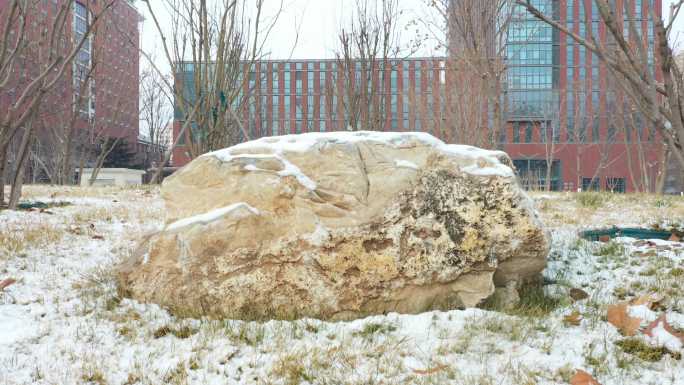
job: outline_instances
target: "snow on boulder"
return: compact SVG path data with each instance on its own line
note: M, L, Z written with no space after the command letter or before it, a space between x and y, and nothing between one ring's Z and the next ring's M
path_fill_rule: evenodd
M416 313L431 310L475 306L492 294L497 286L509 288L537 276L545 266L549 242L529 199L516 181L509 157L503 152L446 144L424 133L339 132L306 134L264 138L203 155L165 180L161 191L166 207L166 227L149 239L144 255L136 256L120 270L121 287L136 300L157 303L179 313L249 319L307 317L326 319L348 319L389 312Z

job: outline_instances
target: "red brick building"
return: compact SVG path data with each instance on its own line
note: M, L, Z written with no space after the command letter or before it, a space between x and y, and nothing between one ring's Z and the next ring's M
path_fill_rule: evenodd
M546 174L547 164L552 167L550 184L556 190L596 189L622 191L653 191L665 165L662 141L616 84L606 66L594 55L565 34L536 19L521 8L513 14L507 44L507 59L509 112L508 117L510 124L500 141L506 143L504 147L514 160L521 176L533 179L540 174ZM591 32L603 45L607 44L608 33L594 1L574 0L532 0L537 7L580 36L588 37L587 27L591 25ZM637 0L632 3L634 17L645 39L650 45L648 53L653 74L659 78L651 15L661 16L662 0ZM624 0L616 0L615 10L620 17L624 11ZM542 184L546 182L543 178L535 178Z
M597 57L565 35L519 9L514 12L506 45L506 80L501 97L506 107L506 128L485 145L505 150L513 159L522 182L530 189L570 190L653 191L665 166L662 141L623 94L610 80L609 72ZM297 60L293 61L262 61L245 71L250 78L242 83L243 93L251 97L239 112L251 139L266 136L318 131L347 130L349 119L344 104L344 76L336 60ZM452 93L468 89L469 85L462 77L450 75L450 59L437 57L391 60L376 78L382 85L387 120L379 129L390 131L426 131L449 142L457 136L452 132L453 120L459 117L450 110ZM593 1L575 0L532 0L537 6L580 35L585 35L589 24L594 35L605 44L607 33ZM653 28L649 15L652 10L660 16L662 0L635 1L634 15L647 40L653 43ZM195 92L192 73L195 69L193 63L182 63L176 74L176 83ZM187 150L182 144L174 152L173 164L179 166L189 162ZM184 119L178 107L173 131L176 138ZM654 75L658 78L655 48L652 43L649 50ZM483 113L484 131L490 118L486 107ZM616 9L623 9L622 0L616 0Z
M92 33L58 82L50 90L41 103L37 120L37 149L48 156L54 150L55 132L63 133L70 126L75 128L77 140L74 146L91 144L107 138L123 138L134 147L137 141L139 129L138 109L139 97L139 28L140 16L130 0L44 0L36 2L27 17L26 35L29 40L45 44L47 38L40 34L50 30L61 9L67 9L63 33L54 33L60 38L55 53L65 56L80 41L96 15L102 14ZM0 90L0 113L7 110L17 99L41 69L39 55L45 55L46 48L26 49L17 61L8 85ZM4 20L11 1L0 0L0 25ZM102 7L109 7L104 13Z
M343 131L348 129L350 110L343 101L346 96L345 71L336 59L323 60L260 61L247 71L249 79L237 82L242 85L242 94L250 96L239 112L251 139L267 136L312 132ZM386 112L382 129L388 131L424 131L443 138L444 129L441 111L445 79L444 58L410 58L380 63L372 78L379 92L377 103L382 105ZM192 75L195 69L194 63L183 63L178 66L179 70L176 74L177 87L182 87L192 94L196 92ZM178 167L190 161L182 137L179 145L174 149L173 164ZM182 111L177 105L174 126L174 138L176 138L184 121ZM361 115L368 111L362 108L357 112Z

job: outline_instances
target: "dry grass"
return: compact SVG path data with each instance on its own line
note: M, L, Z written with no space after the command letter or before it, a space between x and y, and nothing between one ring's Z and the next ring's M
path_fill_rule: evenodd
M566 192L537 193L533 192L529 195L536 200L537 207L545 224L551 227L558 227L572 225L583 227L594 227L620 225L624 225L626 221L635 225L640 225L660 223L675 223L684 218L684 198L679 196L659 196L651 194L615 194L602 192L580 193L581 194ZM629 212L630 216L626 219L622 213Z
M8 223L0 224L0 258L8 258L12 256L22 255L28 248L43 248L51 244L57 243L65 236L64 229L50 222L43 220L32 218L19 221L11 221Z
M147 206L133 210L129 205L123 202L114 202L112 206L104 207L100 206L96 206L79 210L70 218L69 223L76 225L89 225L93 223L100 222L112 223L117 222L125 223L130 222L140 222L156 220L160 220L164 217L162 213L158 208Z
M30 185L29 185L22 189L22 200L29 200L46 197L55 198L92 198L115 197L137 196L149 194L157 195L159 191L159 185L143 185L91 187L69 186Z

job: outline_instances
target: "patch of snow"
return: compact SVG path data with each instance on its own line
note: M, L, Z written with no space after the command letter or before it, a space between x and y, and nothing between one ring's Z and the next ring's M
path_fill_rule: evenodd
M240 154L232 155L229 150L234 147L203 155L204 156L212 155L224 162L228 162L234 159L240 158L243 159L277 159L283 166L283 170L276 173L280 176L294 176L302 186L312 191L316 189L317 185L312 179L307 176L295 165L287 159L280 153L274 154ZM248 164L243 167L248 171L270 171L268 170L261 169L252 164Z
M628 316L633 317L639 318L645 321L650 322L656 319L659 316L654 312L646 305L639 305L635 306L628 306Z
M451 144L444 144L437 147L441 150L455 156L471 160L475 163L465 167L461 170L472 175L485 176L499 176L509 178L515 176L513 170L499 161L499 157L506 156L506 152L486 150L471 146ZM484 163L483 167L478 163Z
M303 173L297 166L290 162L286 158L282 157L280 159L283 163L285 168L277 173L281 176L294 176L300 184L311 191L315 190L317 186L315 182Z
M387 144L397 147L405 146L412 141L418 141L428 145L437 147L444 144L442 141L429 134L422 132L395 132L361 131L352 132L344 131L337 132L327 132L323 133L317 132L267 137L251 141L238 144L232 147L212 152L203 156L215 156L220 158L226 155L230 155L236 152L259 149L270 149L273 153L294 152L306 152L317 146L327 142L342 143L357 143L363 141L373 141Z
M561 196L557 194L552 195L548 194L546 194L536 193L534 197L535 200L556 200L561 199Z
M478 176L499 176L509 178L515 175L512 169L499 161L499 157L505 156L505 152L487 150L465 145L447 144L432 135L422 132L392 132L358 131L356 132L344 132L308 133L293 135L266 137L243 143L224 149L208 153L201 156L211 156L227 162L237 157L276 157L286 162L284 154L288 152L304 152L309 151L317 147L321 148L329 143L352 144L364 141L378 142L396 148L402 148L416 143L433 147L447 154L473 162L461 171ZM271 153L265 154L258 151L266 151ZM402 167L409 167L405 162Z
M662 346L673 352L678 352L682 350L683 344L681 340L666 330L662 321L660 321L654 329L653 327L651 334L652 334L651 341L658 346Z
M23 312L23 307L15 305L0 307L0 346L6 346L25 339L33 337L36 333L36 324L29 318L27 318Z
M473 164L462 168L462 171L472 175L483 176L490 176L494 175L504 177L513 177L514 175L512 171L508 167L501 165L501 167L498 165L481 167L477 164Z
M205 225L215 221L234 211L241 209L246 209L254 215L259 215L259 211L255 208L244 202L239 202L228 206L212 210L206 213L201 214L175 221L166 227L166 230L173 231L195 224L201 224Z
M410 161L406 160L395 159L395 166L398 167L403 168L407 168L417 170L419 169L418 165Z

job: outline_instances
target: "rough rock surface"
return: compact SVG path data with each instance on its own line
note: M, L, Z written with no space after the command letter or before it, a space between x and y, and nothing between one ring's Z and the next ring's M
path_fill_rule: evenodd
M157 303L178 312L240 318L269 318L312 317L326 319L347 319L388 312L416 313L428 310L475 306L494 292L495 286L504 287L535 277L546 265L549 242L529 199L520 188L511 169L511 162L506 153L446 144L425 133L346 132L322 134L316 133L260 139L202 156L165 180L162 192L168 214L165 228L150 238L144 254L127 262L120 272L121 285L134 299Z

